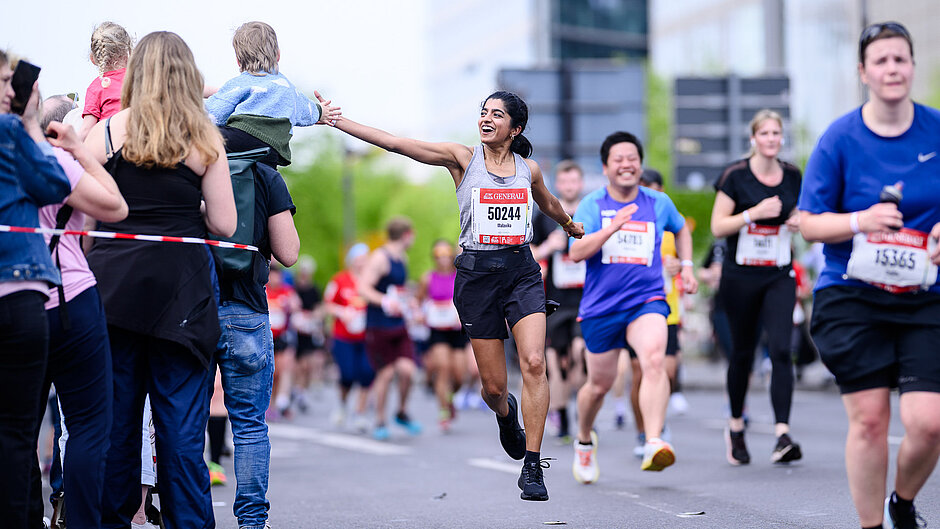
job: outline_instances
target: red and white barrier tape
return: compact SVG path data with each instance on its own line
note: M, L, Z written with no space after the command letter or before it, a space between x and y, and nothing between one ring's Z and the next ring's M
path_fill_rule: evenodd
M45 234L52 235L72 235L114 239L137 240L155 242L171 242L208 245L216 247L254 251L259 251L256 246L194 237L183 237L152 235L131 234L115 232L68 230L62 229L23 227L4 225L0 225L0 232Z

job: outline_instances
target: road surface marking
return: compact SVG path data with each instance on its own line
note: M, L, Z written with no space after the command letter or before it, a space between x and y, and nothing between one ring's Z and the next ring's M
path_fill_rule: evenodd
M311 428L281 424L268 424L269 432L272 437L295 440L309 441L326 446L375 455L404 455L412 453L412 448L363 438L359 436L337 433L325 432Z
M516 475L518 475L521 471L521 465L518 463L511 463L482 458L476 458L468 460L468 465L480 468L494 470Z

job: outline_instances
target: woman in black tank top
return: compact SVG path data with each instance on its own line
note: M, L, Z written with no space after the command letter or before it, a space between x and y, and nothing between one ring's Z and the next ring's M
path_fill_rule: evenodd
M543 480L539 453L549 401L544 356L545 326L545 298L539 267L532 257L526 240L530 230L522 230L517 234L499 238L498 250L467 250L457 258L458 275L455 284L455 302L464 327L470 337L483 385L482 395L489 407L496 412L502 446L512 458L525 460L519 483L522 499L541 501L549 499ZM389 151L402 154L422 163L448 168L457 188L463 231L470 225L470 193L462 194L461 184L467 177L472 163L479 164L491 180L490 189L474 188L478 203L483 191L493 191L505 186L504 198L519 206L492 208L490 221L503 221L507 226L518 222L529 192L544 213L563 226L569 236L580 238L584 232L580 223L574 223L545 185L538 165L529 158L533 147L523 135L528 116L527 106L517 95L507 92L495 92L482 105L478 126L482 145L475 148L453 143L430 143L396 136L342 117L334 125L346 133ZM508 392L503 339L507 337L506 325L512 330L518 348L523 381L522 409L526 432L518 425L516 397ZM513 186L525 173L531 178L531 186ZM475 243L489 244L494 241L487 235L474 238ZM461 233L462 242L470 239Z
M115 397L110 447L106 468L102 524L127 526L140 501L139 481L141 441L140 431L144 398L149 392L156 432L163 516L179 527L207 527L213 519L208 472L202 457L208 412L209 362L220 333L212 276L214 268L206 246L98 238L86 258L97 278L109 326ZM156 32L143 37L129 59L123 92L125 109L91 131L85 142L112 174L128 204L129 216L121 222L102 224L104 230L144 234L203 237L210 233L228 237L235 231L236 213L222 139L202 108L202 79L187 45L174 33ZM204 199L205 215L199 211Z

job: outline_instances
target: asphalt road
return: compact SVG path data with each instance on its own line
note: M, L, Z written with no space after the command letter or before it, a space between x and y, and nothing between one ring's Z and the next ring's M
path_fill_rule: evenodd
M686 415L669 417L678 463L661 473L642 473L632 451L635 436L631 424L623 430L614 429L613 408L609 399L598 419L600 479L595 485L580 485L572 477L573 448L546 436L541 455L558 459L544 473L551 500L542 503L521 501L516 483L521 464L508 458L500 448L493 414L488 411L464 411L446 436L437 430L435 401L422 390L413 395L410 413L425 424L425 432L416 438L393 426L391 439L384 443L332 425L328 418L335 399L332 391L323 391L309 413L271 426L272 455L269 497L271 502L270 521L273 528L537 528L559 524L574 528L645 527L676 528L854 528L858 526L845 478L843 449L846 421L841 402L835 391L797 391L792 414L793 438L803 445L804 460L787 466L773 466L769 459L773 446L772 417L766 391L757 387L749 397L750 428L747 437L753 463L744 467L732 467L725 462L723 437L725 396L718 390L701 390L686 394L692 407ZM212 489L218 528L237 528L231 509L235 491L232 459L223 459L231 483ZM940 522L940 478L933 476L915 502L928 521ZM895 416L891 432L892 463L903 432Z

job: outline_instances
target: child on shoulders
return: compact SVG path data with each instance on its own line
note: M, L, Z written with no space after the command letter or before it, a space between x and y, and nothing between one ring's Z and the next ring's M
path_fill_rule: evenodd
M233 45L241 74L225 83L218 91L206 100L206 108L210 116L219 127L225 139L227 152L239 152L259 148L269 147L273 150L262 162L272 166L290 164L291 156L289 144L294 126L310 126L316 124L330 124L341 115L339 108L310 99L298 90L278 69L280 53L275 32L271 26L262 22L248 22L238 27L233 38Z
M84 108L82 113L83 121L79 138L84 139L95 124L121 111L121 92L128 60L133 47L133 40L123 27L107 20L95 28L91 37L91 47L90 60L99 69L99 76L93 80L86 90Z

